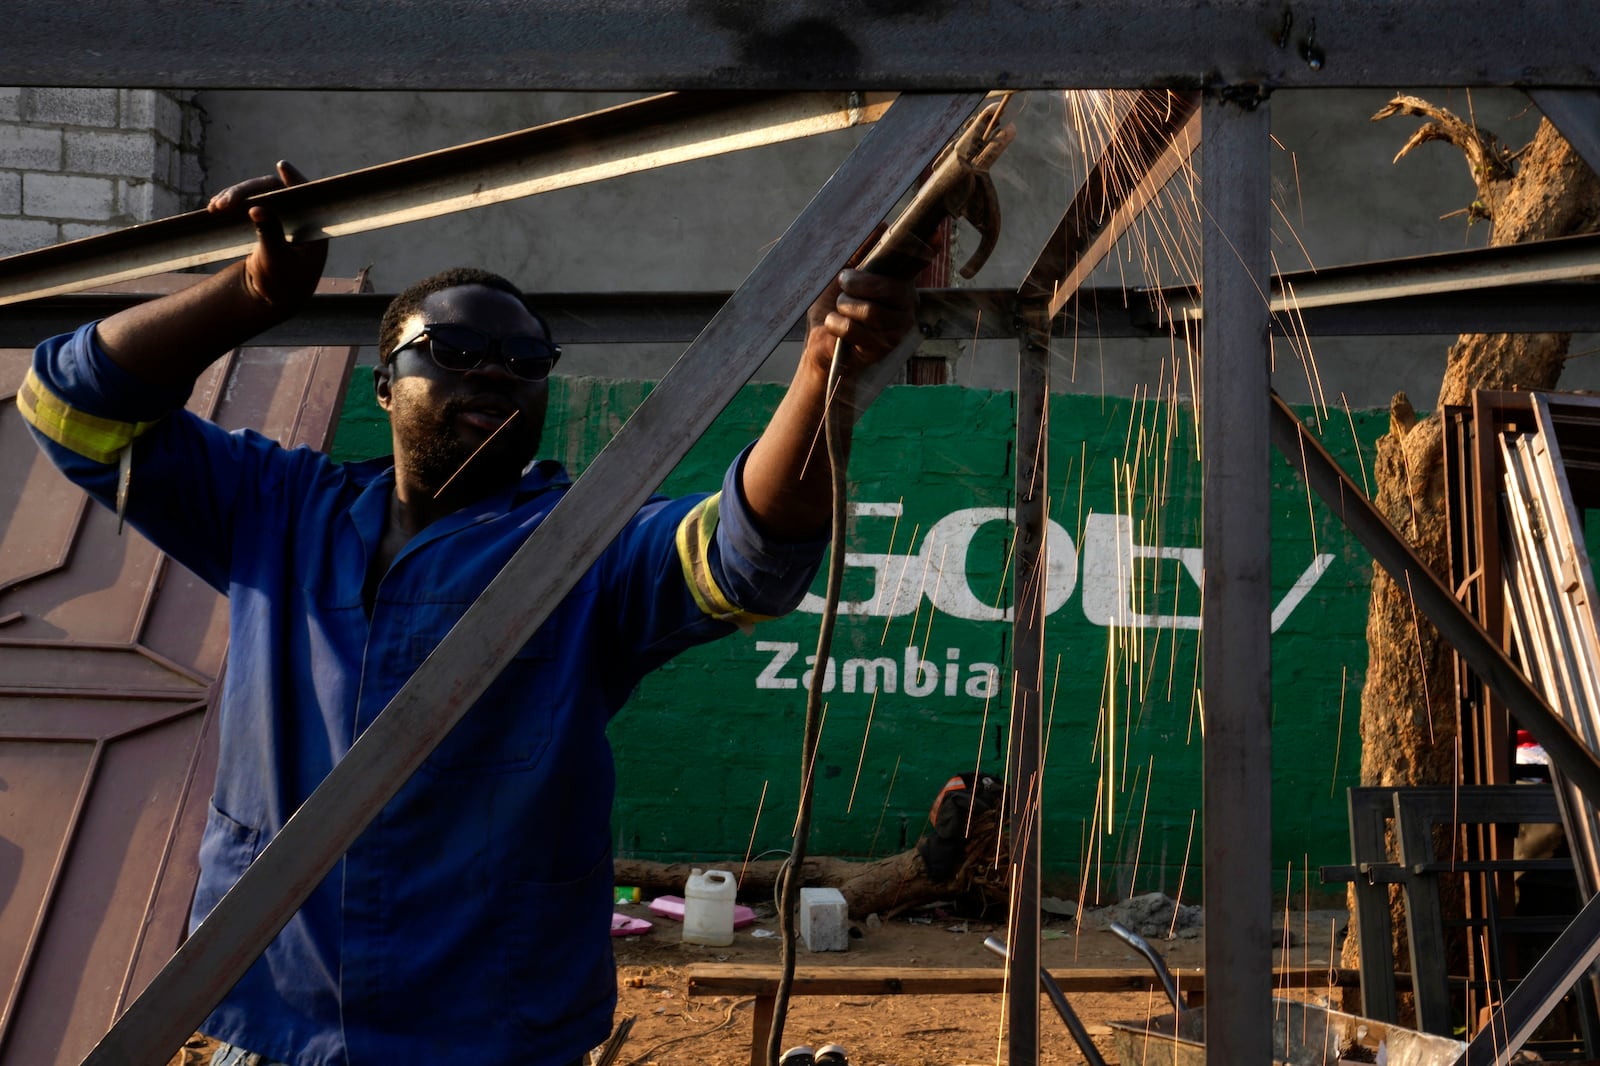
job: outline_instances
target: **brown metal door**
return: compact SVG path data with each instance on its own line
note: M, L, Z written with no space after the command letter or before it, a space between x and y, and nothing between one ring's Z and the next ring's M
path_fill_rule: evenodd
M115 516L92 504L40 456L14 406L32 352L0 349L0 1065L52 1066L78 1063L182 941L197 871L196 854L215 771L212 708L227 638L226 601L131 530L118 533ZM288 445L327 446L341 408L355 348L242 348L216 363L197 385L188 407L228 428L254 427ZM195 275L169 275L123 287L161 293L193 282ZM324 281L321 291L358 291L358 281Z

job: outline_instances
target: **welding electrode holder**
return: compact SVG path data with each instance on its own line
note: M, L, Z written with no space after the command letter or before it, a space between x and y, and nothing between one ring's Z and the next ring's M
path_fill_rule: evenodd
M898 276L911 276L925 263L938 229L946 217L964 218L979 231L980 245L958 270L962 277L971 279L988 259L999 237L1001 214L990 170L1016 135L1014 123L996 128L1007 99L988 102L935 160L928 177L905 210L893 222L863 264L863 270Z

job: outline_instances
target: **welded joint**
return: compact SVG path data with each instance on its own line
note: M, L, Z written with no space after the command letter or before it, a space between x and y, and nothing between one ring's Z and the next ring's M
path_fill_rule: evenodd
M1237 107L1244 112L1253 112L1266 103L1272 91L1260 83L1246 82L1237 84L1216 84L1207 86L1206 92L1215 96L1223 102Z
M1012 326L1018 340L1019 348L1032 352L1048 352L1051 326L1048 297L1019 298L1013 310Z

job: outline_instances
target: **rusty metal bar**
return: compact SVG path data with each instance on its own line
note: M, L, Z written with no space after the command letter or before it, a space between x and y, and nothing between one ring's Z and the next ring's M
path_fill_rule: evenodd
M1285 403L1273 396L1272 431L1274 445L1397 583L1407 584L1418 608L1495 694L1522 727L1528 729L1591 803L1600 802L1600 759L1556 713L1489 635L1348 477Z
M564 597L623 524L704 431L836 270L980 101L979 93L904 96L862 142L751 274L745 283L396 696L99 1044L84 1061L86 1066L161 1066L280 930L318 882Z
M837 93L664 95L323 179L258 197L273 206L294 240L343 236L474 208L695 159L850 127L877 120L893 97ZM201 210L0 259L0 306L147 275L228 260L247 254L255 239L249 220L219 218Z
M1256 82L1269 87L1594 86L1600 31L1588 4L1557 0L1511 5L1498 0L1320 0L1313 5L1264 0L998 0L980 3L838 5L830 0L788 0L780 5L707 4L704 0L621 0L581 5L567 0L477 0L471 3L393 3L388 0L308 0L287 11L276 5L103 0L95 4L7 0L7 24L27 30L0 38L0 69L9 84L179 88L604 90L721 89L953 89L1097 87L1162 88Z
M1199 94L1158 91L1140 92L1019 287L1019 294L1027 298L1046 298L1050 319L1063 308L1135 220L1186 163L1200 142Z
M1211 310L1202 327L1200 407L1203 493L1202 540L1205 558L1202 598L1204 825L1205 962L1208 975L1205 1036L1207 1061L1235 1066L1266 1066L1272 1059L1271 900L1270 452L1267 401L1270 384L1270 314L1263 296L1270 276L1270 127L1267 101L1253 97L1236 104L1225 94L1207 93L1202 104L1203 287Z

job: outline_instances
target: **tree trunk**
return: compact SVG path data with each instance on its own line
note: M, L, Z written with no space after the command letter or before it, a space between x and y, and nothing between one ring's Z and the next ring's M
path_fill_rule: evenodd
M1375 567L1367 628L1369 659L1361 706L1361 783L1382 786L1448 784L1457 781L1457 717L1451 649L1413 606L1409 591ZM1390 431L1377 442L1375 503L1438 575L1449 575L1441 417L1444 406L1467 404L1476 389L1545 390L1557 385L1571 335L1547 333L1512 335L1462 335L1450 349L1434 411L1419 422L1403 392L1392 400ZM1489 134L1415 98L1399 97L1373 119L1404 113L1429 119L1395 159L1428 140L1447 140L1465 153L1479 192L1469 212L1492 224L1491 246L1593 231L1600 226L1600 182L1548 121L1542 121L1531 143L1517 153L1506 153ZM1345 948L1346 965L1354 965L1358 948L1352 937ZM1397 923L1396 958L1404 958L1403 923Z
M803 886L837 888L846 899L849 916L859 920L875 913L884 918L926 904L946 899L980 911L1005 907L1007 896L1006 872L1009 860L1005 836L997 837L999 822L993 811L977 816L965 846L965 856L957 872L946 881L933 881L916 847L878 860L859 862L827 857L808 857L803 864ZM615 883L639 887L644 895L681 894L692 869L690 864L618 858L614 863ZM772 899L782 861L761 861L727 866L738 878L740 897L747 901Z

